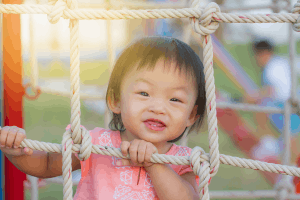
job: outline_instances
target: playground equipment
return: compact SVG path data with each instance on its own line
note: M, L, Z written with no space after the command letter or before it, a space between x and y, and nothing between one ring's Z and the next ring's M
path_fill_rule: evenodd
M3 13L40 13L50 14L50 21L60 19L50 10L53 8L63 8L64 11L56 12L62 16L67 17L71 19L70 27L71 31L71 41L78 42L76 38L77 35L75 31L78 25L78 19L98 19L102 18L109 19L113 18L118 19L127 18L156 18L171 17L175 18L186 17L192 18L191 22L196 31L203 35L204 53L204 60L206 76L206 83L211 85L205 86L208 92L207 97L209 102L208 107L208 111L209 121L214 123L209 123L210 144L211 148L210 155L204 154L204 152L195 148L191 158L181 158L181 164L192 164L194 171L200 175L201 183L200 185L202 190L201 194L205 199L209 199L208 190L208 184L209 176L213 176L216 172L219 165L219 161L226 164L243 167L268 171L278 173L300 176L298 168L253 161L223 155L219 156L217 140L216 113L216 107L212 71L208 74L207 70L212 70L212 47L210 35L217 27L218 22L270 22L291 22L295 23L299 14L286 14L285 16L273 14L265 16L254 15L244 16L228 15L221 13L219 9L215 4L211 4L204 10L199 8L172 10L168 12L166 11L154 10L148 13L147 11L101 11L93 10L94 15L89 15L89 12L82 9L76 9L75 3L68 5L62 1L58 1L54 6L29 6L5 5L1 6ZM78 154L87 159L91 152L106 155L113 155L118 157L122 157L120 153L114 149L107 147L103 147L94 145L92 150L92 143L88 143L89 139L89 134L84 130L82 130L83 141L78 137L80 132L79 105L79 87L78 70L73 69L79 67L79 57L74 54L78 52L78 47L76 44L71 46L71 76L73 93L72 96L72 116L71 120L73 133L69 131L65 133L62 145L26 140L22 143L22 147L29 147L33 149L46 151L63 153L64 160L67 152L71 156L71 150L78 151L84 154ZM72 198L72 193L70 188L71 180L67 178L70 172L67 167L67 163L64 162L64 199ZM153 162L160 162L165 163L164 159L174 164L179 164L163 155L153 155ZM286 197L287 188L280 187L279 193L282 198ZM288 102L286 108L286 116L290 115L290 102ZM199 27L196 18L200 18L202 21ZM74 145L71 144L71 134L73 137ZM81 147L80 142L88 149ZM204 163L202 167L200 167L200 162ZM211 174L209 175L209 168L211 168ZM66 150L62 148L65 144ZM212 24L208 24L212 19ZM288 123L289 117L286 117ZM104 151L106 148L109 152ZM204 171L205 175L201 176ZM290 194L287 198L291 198ZM59 11L54 9L52 11ZM211 18L212 13L213 19Z

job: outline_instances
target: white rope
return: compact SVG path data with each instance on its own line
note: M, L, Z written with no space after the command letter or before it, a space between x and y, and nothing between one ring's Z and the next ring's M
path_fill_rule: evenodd
M289 166L277 164L258 161L230 156L228 155L221 154L219 159L221 164L231 165L231 166L250 169L270 172L274 173L300 177L300 168ZM194 171L194 166L193 162L199 162L199 156L192 156L193 152L190 156L174 156L162 154L153 154L151 158L151 162L156 163L164 164L185 165L191 165ZM55 153L62 153L62 145L60 144L51 143L36 141L37 140L24 139L21 143L20 147L24 148L28 147L34 150L50 152ZM114 156L120 158L130 159L130 156L124 157L121 152L119 148L97 145L92 144L91 153L105 155ZM72 153L84 154L84 150L80 144L72 144ZM209 161L210 157L208 153L204 153L204 150L200 155L200 162ZM88 151L82 157L88 156Z
M108 20L131 19L153 19L176 18L193 18L191 17L199 18L202 14L203 10L199 9L192 8L172 9L164 9L142 10L115 10L93 9L76 9L72 10L68 8L63 9L65 6L65 4L61 3L59 9L56 13L60 16L66 19L91 20L104 19ZM243 14L223 13L214 13L213 16L212 21L222 22L229 23L294 23L298 21L299 14L289 13L267 14ZM0 4L0 13L15 14L52 14L49 16L54 17L54 12L52 10L54 6L48 5L26 5L4 4Z

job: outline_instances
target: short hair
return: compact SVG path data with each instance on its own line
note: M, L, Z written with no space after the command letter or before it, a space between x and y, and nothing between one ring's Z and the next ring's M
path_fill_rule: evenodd
M259 40L261 41L257 41L253 43L253 50L255 53L259 53L259 52L267 50L268 51L272 52L274 51L274 47L272 43L273 42L271 42L268 40Z
M190 131L195 128L200 128L201 124L202 124L206 108L206 97L205 86L204 67L199 57L192 49L189 45L177 39L168 37L145 37L134 42L126 48L119 56L112 71L107 90L106 99L107 104L110 102L114 103L120 100L122 82L127 73L137 66L137 70L145 69L145 68L150 70L154 68L157 62L162 59L167 63L174 62L176 63L176 67L181 73L185 71L186 75L194 79L197 85L197 99L195 105L197 105L197 113L200 117L191 127ZM109 124L109 129L123 131L125 130L124 124L122 122L121 114L113 113L113 118ZM183 136L184 131L179 137L169 142L176 142ZM167 68L169 65L165 65Z

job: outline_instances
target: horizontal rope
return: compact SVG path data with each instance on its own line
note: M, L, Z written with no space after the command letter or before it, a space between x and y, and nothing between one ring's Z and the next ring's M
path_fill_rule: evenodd
M110 2L111 6L115 9L179 9L186 8L186 3L177 2L175 5L172 1L171 3L165 2L152 2L130 1L122 1L116 0L118 1L110 1ZM240 11L242 10L247 11L251 10L270 9L278 9L277 3L276 5L270 4L255 5L253 6L244 6L234 7L220 6L220 9L224 12ZM104 2L102 3L78 3L78 7L84 9L91 9L107 8L110 6L108 3ZM280 7L279 9L288 11L292 9L287 5L284 7ZM37 5L29 1L25 4L27 5Z
M229 165L237 167L250 169L263 171L300 177L300 168L289 166L264 162L241 158L220 154L220 162L223 164ZM51 143L36 141L37 140L24 139L21 143L21 147L28 147L34 150L44 151L48 152L57 153L62 153L62 145L60 144ZM151 158L151 162L156 163L164 164L185 165L190 165L189 156L176 156L161 154L153 154ZM104 155L113 156L121 158L130 159L129 154L127 157L123 156L120 149L106 146L96 145L92 145L92 153ZM72 144L72 153L79 153L81 145L79 144ZM200 156L200 162L209 161L209 154L206 153Z
M81 8L105 8L112 7L115 9L121 9L125 8L130 9L151 9L166 8L170 9L171 8L173 9L184 8L186 7L186 3L177 2L175 5L173 2L167 3L169 2L151 2L131 1L124 1L118 0L112 1L110 0L109 3L105 2L101 3L78 3L78 7Z
M195 8L171 9L164 9L142 10L115 10L93 9L75 9L73 10L66 8L63 13L62 17L66 19L91 20L103 19L107 20L128 19L153 19L176 18L189 18L191 17L200 18L203 11ZM212 21L215 21L229 23L295 23L300 14L285 13L265 14L243 14L221 13L214 13ZM47 5L27 5L5 4L0 4L0 13L15 14L50 14L53 6Z

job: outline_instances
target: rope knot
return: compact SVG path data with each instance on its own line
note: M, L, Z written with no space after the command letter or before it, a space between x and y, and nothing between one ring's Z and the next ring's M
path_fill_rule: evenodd
M90 157L93 144L92 143L92 139L88 130L83 127L81 127L82 141L80 149L80 154L79 152L78 156L81 161L87 160Z
M293 10L292 8L292 13L295 14L300 14L300 0L298 0L296 4L295 3ZM300 15L297 20L293 25L293 30L299 32L300 32Z
M191 166L195 174L197 174L199 177L199 183L200 199L209 199L208 187L208 183L209 185L211 179L210 172L210 165L208 161L204 157L205 151L200 147L197 146L193 148L193 149L190 156L190 160Z
M205 154L205 151L200 147L197 146L193 148L190 156L190 165L193 170L195 174L199 174L198 171L199 173L201 166L201 162L202 164L203 160L201 160L201 155Z
M64 12L66 9L70 9L72 10L78 8L78 4L77 0L49 0L49 5L53 5L53 7L50 14L48 14L48 19L50 23L54 24L58 22L60 18L61 17L62 17Z
M212 21L212 18L216 18L216 12L220 12L220 9L217 3L211 2L205 8L203 13L200 18L190 18L190 20L193 30L197 33L203 35L203 36L212 34L216 31L219 26L219 22L215 21ZM195 7L200 9L199 2Z

